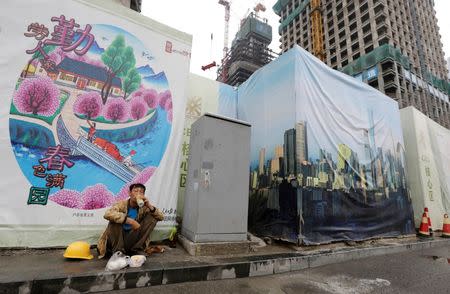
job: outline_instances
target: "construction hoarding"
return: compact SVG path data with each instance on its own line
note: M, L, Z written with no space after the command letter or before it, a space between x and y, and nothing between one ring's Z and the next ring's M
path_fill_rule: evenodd
M0 55L0 95L3 99L0 116L0 151L2 158L2 168L0 172L0 246L59 246L81 239L95 243L100 232L107 224L103 217L104 210L117 200L127 198L130 183L141 182L147 185L147 197L165 213L165 219L156 228L154 238L162 238L175 223L180 152L183 136L185 102L191 46L191 36L177 31L149 19L121 5L118 0L72 1L41 0L37 1L15 1L13 5L5 2L0 4L0 24L3 43Z
M414 232L412 205L407 193L402 132L397 103L378 91L344 74L331 69L300 47L295 47L253 74L251 78L238 88L238 118L252 124L250 183L249 230L261 235L266 235L291 241L313 244L342 240L361 240L374 237L395 236Z
M185 113L185 122L183 134L182 153L182 157L180 167L180 175L178 195L177 215L183 216L184 197L187 178L188 164L188 158L190 147L191 125L199 118L206 113L218 114L232 118L237 118L237 89L231 86L190 73L189 76L187 91L187 101Z
M406 157L407 177L414 210L414 218L416 227L419 227L422 219L422 214L426 206L429 210L429 215L433 229L442 229L443 221L443 215L450 212L450 131L435 122L413 107L412 106L400 110L405 146Z

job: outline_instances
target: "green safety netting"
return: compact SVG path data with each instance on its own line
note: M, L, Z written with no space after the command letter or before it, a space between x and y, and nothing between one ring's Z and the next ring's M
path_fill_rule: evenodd
M429 72L427 72L427 78L432 84L432 85L448 95L450 95L450 83L445 80L439 78L433 75Z
M400 49L394 47L388 44L386 44L376 48L371 52L365 55L360 57L356 60L347 65L348 66L343 67L341 71L349 75L354 76L375 65L382 61L387 59L391 59L401 64L405 69L410 70L410 63L409 58L405 56L401 53ZM433 75L429 72L426 72L423 78L437 88L448 95L450 95L450 83Z
M370 68L376 64L387 59L391 59L396 61L402 65L406 69L410 70L410 62L408 58L401 53L400 49L394 47L388 44L385 44L376 48L369 53L365 55L360 57L343 68L341 71L352 76L361 72L366 69Z
M272 40L272 27L268 24L257 19L252 17L248 17L244 22L241 27L241 28L237 34L238 35L238 39L241 38L246 38L249 33L254 32L258 34L268 40Z
M278 0L274 6L272 8L274 12L278 15L280 15L281 12L287 4L288 4L289 0Z
M288 16L285 20L282 21L280 25L278 30L280 35L282 31L282 30L292 22L299 14L303 12L303 11L310 2L310 0L306 0L302 2L301 2L299 6L290 14ZM281 0L278 2L283 1Z

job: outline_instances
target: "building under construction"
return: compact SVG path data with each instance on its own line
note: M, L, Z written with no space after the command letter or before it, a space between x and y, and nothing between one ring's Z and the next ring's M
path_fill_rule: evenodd
M412 105L443 126L450 128L450 84L447 78L447 72L434 7L434 1L410 0L278 0L272 9L280 16L279 32L282 52L286 51L296 44L311 52L329 66L346 73L372 86L398 102L400 108Z
M245 81L258 69L271 61L275 58L276 54L268 48L272 40L272 27L268 24L266 19L262 19L252 12L249 16L242 20L240 29L237 33L233 41L230 49L223 58L222 63L218 70L218 75L217 80L233 86L237 86L241 84Z

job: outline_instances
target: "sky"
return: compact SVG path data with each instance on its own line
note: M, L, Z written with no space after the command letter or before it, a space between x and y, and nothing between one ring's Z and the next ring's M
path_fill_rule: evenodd
M193 40L191 64L191 72L210 78L215 79L216 75L216 67L206 71L201 71L201 66L208 64L214 61L219 64L223 56L224 38L224 7L218 3L218 0L196 0L192 1L180 0L168 0L164 1L156 0L142 0L142 14L155 20L179 30L193 35ZM276 2L275 0L231 0L231 8L229 30L229 46L239 28L240 21L260 2L267 7L266 12L260 12L260 16L267 19L273 30L273 40L270 48L276 52L279 52L279 37L278 33L279 17L273 12L272 7ZM443 47L446 59L450 57L450 18L446 15L450 10L450 0L434 0Z

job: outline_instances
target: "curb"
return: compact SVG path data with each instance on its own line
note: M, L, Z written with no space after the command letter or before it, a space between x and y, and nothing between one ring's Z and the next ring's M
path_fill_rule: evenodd
M107 272L103 271L95 273L66 276L47 277L43 276L33 280L23 281L12 281L0 284L0 293L56 293L97 292L145 287L168 284L188 282L218 280L262 276L283 273L317 267L325 265L369 257L437 247L450 244L450 238L440 240L426 240L403 244L388 245L365 248L346 248L334 251L326 250L322 252L307 254L299 252L254 256L223 258L217 258L215 262L183 262L161 263L157 262L146 264L140 268L131 268L113 272Z

